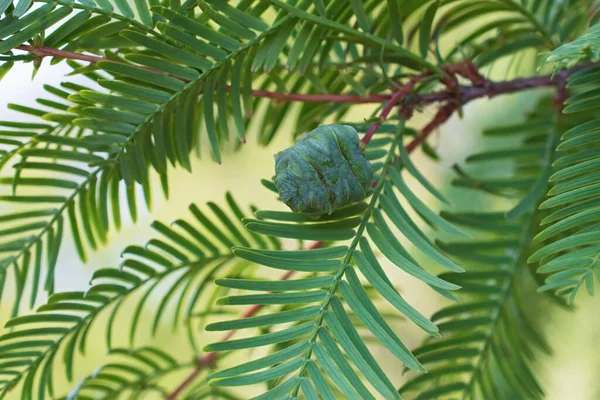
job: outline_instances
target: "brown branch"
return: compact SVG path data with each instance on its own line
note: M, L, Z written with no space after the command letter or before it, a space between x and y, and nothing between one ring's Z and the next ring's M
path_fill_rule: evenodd
M448 104L441 107L434 119L423 129L420 135L416 138L406 147L407 153L411 152L420 144L439 126L447 121L454 112L462 106L462 90L459 86L457 76L457 74L469 80L473 83L473 88L478 87L489 88L491 83L484 78L479 72L477 66L469 61L459 64L442 67L447 74L441 81L446 87L445 91L437 93L435 97L431 97L432 100L439 101L448 101ZM407 98L416 84L431 75L430 71L414 77L404 86L394 94L382 111L380 117L380 121L373 123L361 141L363 145L367 145L382 123L389 115L391 111L403 98ZM408 98L398 112L407 119L411 118L415 105ZM419 98L423 101L428 100L423 96Z
M257 97L268 98L282 102L306 102L329 103L337 103L360 104L376 103L379 104L392 98L392 95L362 95L340 94L314 94L292 93L285 93L262 90L252 90L252 94Z
M453 87L451 82L446 81L447 90L423 95L418 95L408 100L400 111L410 117L415 106L440 102L447 102L438 111L430 123L425 126L417 137L412 140L405 148L408 154L422 144L435 130L446 122L458 110L471 101L484 97L491 98L501 95L520 92L525 90L549 87L557 87L555 102L556 109L560 112L568 95L566 84L569 76L581 70L600 65L600 63L589 63L566 70L561 71L556 74L529 78L522 78L501 82L494 82L484 79L479 73L476 66L467 61L462 67L456 65L445 67L445 71L454 75L458 74L470 80L474 84L470 86L461 86Z
M381 103L390 99L392 95L361 95L339 94L313 94L291 93L285 93L262 90L252 90L252 94L256 97L267 98L282 102L292 102L347 103L354 104ZM75 52L56 49L44 46L38 48L30 45L19 45L16 49L22 50L41 58L49 57L53 57L83 61L94 64L101 61L109 61L123 63L121 60L84 54ZM162 71L151 68L140 67L154 72L163 73ZM174 76L182 81L189 82L188 80Z
M405 151L409 154L425 141L436 129L447 121L459 107L459 105L455 103L448 103L439 109L437 113L431 121L421 130L420 134L405 146Z
M514 93L529 90L550 87L560 87L571 74L595 66L600 66L600 62L597 63L590 63L567 70L561 71L554 75L548 75L526 78L521 78L500 82L495 82L484 79L477 73L470 68L459 68L460 65L451 65L444 68L447 72L460 75L472 81L473 85L463 86L457 86L455 91L444 90L420 95L411 95L407 93L403 96L399 96L393 104L390 100L398 93L404 93L404 89L412 83L411 82L398 91L392 94L351 95L347 94L311 94L274 92L263 90L253 90L252 94L257 97L269 98L281 102L315 102L361 104L375 103L380 104L386 101L393 106L406 105L412 108L437 103L450 101L456 99L456 92L460 93L462 106L473 100L481 98L492 98L500 95ZM412 79L417 80L412 85L423 79L422 74ZM464 66L470 64L460 64Z
M560 87L570 75L578 71L594 66L600 66L600 63L589 63L567 70L561 71L554 75L549 75L527 78L522 78L501 82L492 82L482 77L473 63L467 61L462 63L444 66L443 69L451 76L460 75L472 82L472 86L458 86L457 89L461 91L463 105L475 99L486 97L491 98L499 95L546 87ZM355 95L349 94L320 94L286 93L263 90L252 90L252 94L256 97L267 98L282 102L308 102L331 103L364 104L375 103L379 104L388 101L391 106L402 104L414 108L419 106L448 101L455 95L447 90L420 95L409 96L410 90L404 91L407 87L411 88L418 82L431 74L425 73L412 78L412 80L399 91L406 96L399 96L393 104L390 100L398 93L388 94ZM56 49L44 46L38 48L30 45L21 45L15 48L28 52L41 58L48 57L56 57L96 63L100 61L122 62L102 57ZM149 69L155 72L162 72L154 69Z
M402 90L398 90L400 91L395 92L380 114L379 121L372 123L365 135L361 140L361 145L366 146L382 124L390 114L392 110L405 96Z
M15 48L21 50L22 50L34 55L40 58L51 57L55 57L83 61L92 63L96 63L100 61L109 61L109 58L101 57L74 52L56 49L45 46L37 47L23 44Z

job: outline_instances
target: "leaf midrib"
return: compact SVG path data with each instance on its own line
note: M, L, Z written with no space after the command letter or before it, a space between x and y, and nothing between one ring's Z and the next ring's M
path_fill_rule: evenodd
M531 23L538 31L544 38L547 43L550 50L552 50L557 47L556 43L554 41L550 32L541 24L536 16L532 13L524 6L516 1L508 0L502 0L501 2L511 7L516 11L520 13L531 22Z
M135 129L124 144L124 147L129 144L135 139L136 135L145 129L147 124L151 123L154 118L173 103L177 101L180 96L184 95L187 91L192 90L199 84L200 84L210 75L236 58L240 54L246 51L252 47L262 42L263 39L276 32L280 27L294 17L287 15L272 25L266 30L254 38L230 53L224 59L214 62L211 68L205 71L197 78L186 83L184 87L180 90L172 95L167 101L157 107L152 113L148 114L143 122L137 125ZM115 163L120 155L115 156Z
M392 166L392 160L395 155L395 150L402 139L402 133L404 129L404 120L399 121L399 127L391 144L376 186L374 190L368 207L363 214L362 220L357 230L354 238L348 249L341 266L335 274L334 279L322 304L320 313L316 318L314 332L309 340L309 345L304 357L302 365L297 375L296 382L292 390L292 396L296 396L300 387L300 378L304 373L313 353L313 349L317 342L318 334L319 330L323 324L326 312L337 291L338 286L344 276L347 269L350 265L350 261L356 249L370 219L372 213L377 203L386 181L388 169Z
M63 212L67 209L69 205L90 182L90 181L106 168L104 167L99 167L88 175L73 192L70 196L66 197L65 201L48 222L46 226L23 247L17 254L12 257L12 262L8 263L4 271L14 262L15 262L25 255L35 244L43 238L46 234L61 217ZM78 3L72 3L62 0L35 0L36 2L45 3L53 3L77 9L88 11L115 19L128 22L134 26L154 35L159 35L156 31L134 19L103 9ZM114 158L115 162L123 152L126 144L132 141L138 131L136 130L130 136L127 142L124 143ZM4 156L10 158L17 154L20 150L35 142L29 141L6 155ZM54 129L62 125L57 125Z
M88 11L96 14L103 15L107 16L114 19L127 22L136 27L144 31L152 34L158 37L162 37L162 35L151 27L140 22L133 18L127 17L118 13L98 7L96 7L80 3L71 2L63 0L34 0L35 2L42 3L52 3L68 7L75 9Z
M521 236L519 250L519 256L515 261L508 280L504 283L500 300L491 315L493 321L490 327L476 364L474 365L473 372L469 381L463 390L463 400L470 398L470 394L474 384L478 376L481 372L487 358L490 353L489 348L493 344L493 340L499 325L503 310L507 305L512 294L512 290L517 278L523 267L527 267L529 255L527 251L529 245L533 243L533 239L540 229L540 225L536 221L536 216L539 204L543 200L543 196L534 203L529 215L526 228ZM554 160L555 152L548 152L546 161L550 166ZM555 133L554 130L549 133L548 142L551 143Z

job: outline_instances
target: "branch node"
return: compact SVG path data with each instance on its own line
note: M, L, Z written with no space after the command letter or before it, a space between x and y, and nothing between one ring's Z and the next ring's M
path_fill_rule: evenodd
M561 75L556 76L557 87L557 91L553 100L553 104L557 111L559 115L561 114L566 100L568 99L570 94L567 88L567 81L568 77Z

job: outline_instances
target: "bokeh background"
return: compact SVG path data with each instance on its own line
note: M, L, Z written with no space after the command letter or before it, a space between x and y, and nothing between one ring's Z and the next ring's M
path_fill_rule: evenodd
M161 196L157 184L153 211L149 212L141 207L138 221L135 225L126 219L120 232L111 232L108 245L89 255L90 261L84 264L78 259L74 246L67 236L63 242L57 269L56 290L86 290L92 272L97 268L118 266L122 249L129 244L142 244L154 235L149 225L155 219L167 223L175 219L189 216L187 206L192 202L200 205L211 200L223 205L226 191L232 191L242 205L256 204L263 208L284 209L272 194L262 187L260 180L273 174L273 155L291 144L293 129L290 121L280 131L275 141L267 148L258 147L250 137L248 144L239 152L226 154L222 165L217 165L206 158L193 160L193 174L180 169L170 171L171 196L167 201ZM600 367L600 352L595 348L600 330L598 312L600 297L591 298L581 290L576 310L571 312L547 305L540 297L532 297L532 301L539 301L540 329L545 333L555 352L554 356L542 359L535 368L551 400L591 400L600 398L598 371ZM442 162L434 163L417 152L414 160L435 184L445 186L449 180L449 166L463 159L480 145L480 134L483 127L517 122L539 94L534 92L473 103L466 108L462 120L455 117L436 134L432 141L443 158ZM36 98L45 96L42 85L46 83L58 84L69 68L63 64L52 66L45 62L32 81L32 64L16 66L0 83L0 120L23 121L29 117L6 109L7 102L34 106ZM442 305L442 298L409 276L398 272L397 268L386 266L408 301L426 315L430 315ZM85 358L77 357L74 382L92 371L106 359L101 332L92 332L91 340L100 343L89 348ZM147 343L161 345L179 359L190 358L190 349L185 340L178 340L179 335L166 328L153 339L148 334ZM409 324L400 324L401 337L409 347L417 346L423 337L419 330ZM0 307L0 326L7 320L11 306L11 282L9 282ZM469 210L470 197L457 192L453 197L461 202L461 208ZM65 395L73 385L62 381L55 389L57 394ZM387 371L399 371L397 364L390 357ZM0 214L10 212L12 206L2 202ZM367 106L364 111L352 116L356 121L370 112ZM385 351L376 353L382 359L389 356ZM395 373L394 382L401 383L402 377ZM153 301L158 302L160 292L156 292ZM422 120L433 114L426 110ZM227 362L238 363L244 360L238 359ZM19 399L16 392L10 399ZM169 378L175 381L182 375ZM103 331L98 324L95 331ZM7 189L0 187L0 194ZM149 323L142 318L142 324Z

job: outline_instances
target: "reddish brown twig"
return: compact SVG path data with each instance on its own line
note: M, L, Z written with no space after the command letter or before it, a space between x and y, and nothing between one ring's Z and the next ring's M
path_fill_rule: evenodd
M56 57L60 58L78 60L92 63L96 63L100 61L110 60L104 57L101 57L74 52L56 49L45 46L37 47L23 44L15 48L21 50L22 50L41 58L50 57Z
M429 72L423 73L414 77L405 85L393 94L391 98L383 109L377 122L373 123L361 141L363 145L367 145L382 124L389 115L394 107L404 99L405 99L399 112L407 119L411 117L415 107L421 103L435 102L440 101L446 101L454 103L453 107L442 106L440 112L432 122L433 127L426 126L420 136L415 139L414 144L409 146L411 152L415 145L421 144L424 139L431 134L440 123L436 124L436 119L440 118L449 112L448 117L441 123L445 122L456 109L462 106L462 93L464 89L475 88L488 88L492 83L486 80L479 72L478 67L470 61L466 61L462 63L442 67L446 74L441 81L447 88L443 91L434 93L435 96L425 96L415 97L417 101L407 98L415 85L424 79L433 75ZM460 87L457 77L458 75L464 77L474 84L472 87ZM451 107L452 111L448 112Z
M567 88L567 83L568 77L564 76L560 77L558 82L556 86L557 88L555 96L553 100L553 104L557 112L559 117L563 116L562 112L565 105L566 100L568 99L570 94Z
M252 94L256 97L267 98L282 102L306 102L329 103L365 104L374 103L379 104L392 98L392 95L363 95L341 94L314 94L292 93L285 93L262 90L252 90Z
M370 141L379 128L389 115L394 107L403 99L410 94L415 85L423 79L430 75L430 73L424 73L412 78L409 82L400 89L394 93L386 105L382 110L379 117L379 121L372 124L366 134L361 140L362 145L366 146Z
M476 98L489 97L489 98L504 94L545 87L558 87L572 74L583 69L595 66L600 66L600 62L581 65L568 70L561 71L554 75L549 75L527 78L521 78L503 82L494 82L487 80L478 73L476 65L470 62L465 62L458 64L443 66L444 71L452 75L460 75L472 82L473 86L458 86L462 94L463 105ZM265 90L251 90L254 97L268 98L282 102L310 102L360 104L390 102L394 94L353 95L349 94L314 94L274 92ZM122 62L103 57L56 49L44 46L38 47L27 45L21 45L16 48L30 53L40 58L49 57L56 57L96 63L100 61L107 61ZM413 95L402 103L413 108L418 106L447 101L455 95L447 90L420 95ZM430 74L426 73L415 77L413 85ZM399 94L397 100L391 107L398 104L402 98ZM157 72L162 72L152 69L148 69ZM404 87L400 92L405 92ZM405 87L410 86L410 82Z
M447 97L446 102L438 111L432 120L421 130L420 134L405 147L407 153L409 154L426 140L438 127L447 122L454 112L462 107L466 101L463 98L463 90L458 83L457 74L471 81L474 87L488 88L491 84L480 74L476 65L469 61L460 64L443 67L447 75L442 81L446 88ZM407 118L411 117L414 105L405 105L399 112Z
M395 92L391 98L383 109L379 117L379 121L372 123L365 135L361 140L361 145L366 146L370 141L379 128L389 115L391 111L405 96L404 92L400 91Z
M459 107L456 103L449 103L440 108L437 113L434 117L421 131L419 135L415 137L412 141L408 143L405 147L406 152L410 153L414 150L426 140L436 129L447 121Z
M487 81L479 72L478 66L472 62L467 60L467 61L458 64L450 65L443 67L446 72L452 75L459 75L465 78L477 86L486 86Z

